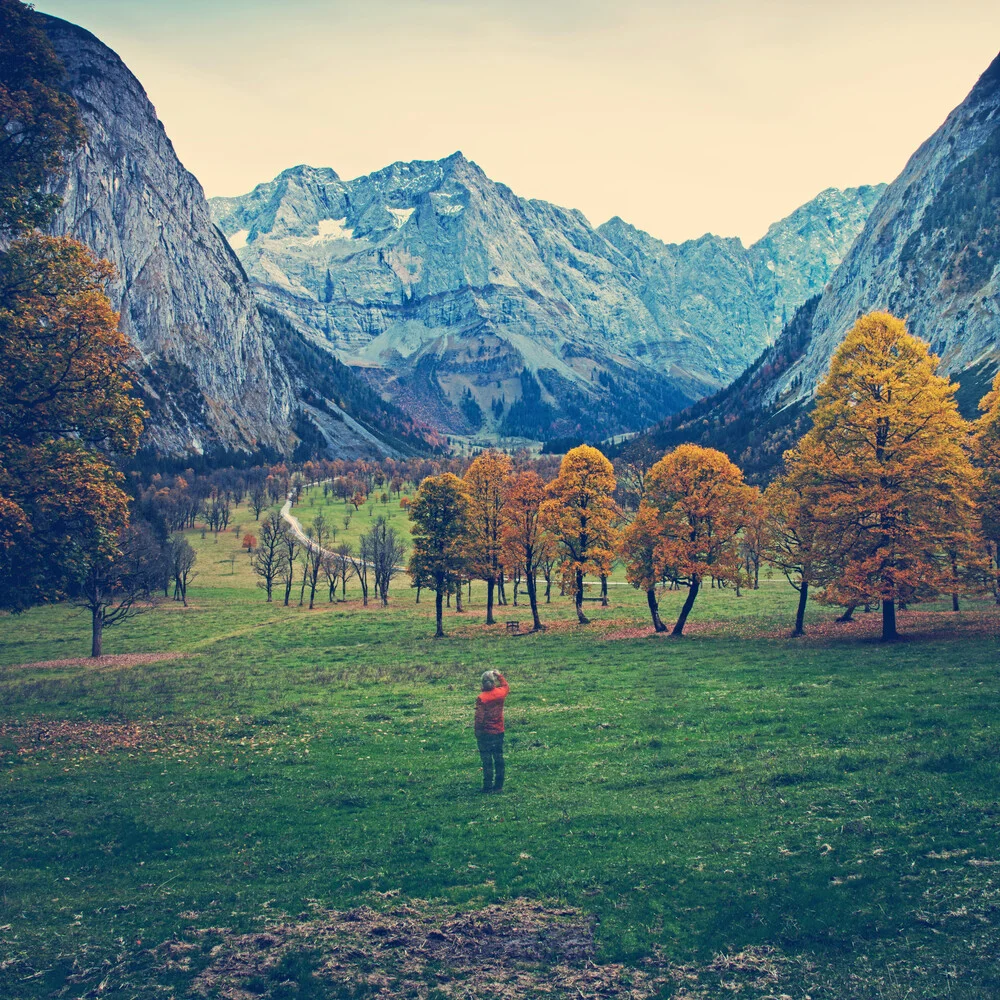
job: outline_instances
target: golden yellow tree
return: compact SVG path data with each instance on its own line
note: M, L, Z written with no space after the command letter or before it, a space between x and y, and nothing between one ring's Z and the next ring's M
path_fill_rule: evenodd
M688 593L672 632L676 637L681 635L704 578L710 576L721 581L733 581L740 568L738 536L757 497L757 491L745 483L742 472L722 452L686 443L660 459L646 477L644 504L652 510L661 533L657 564L678 580L687 582Z
M837 575L826 588L839 603L881 600L884 640L897 639L897 601L914 601L952 586L950 547L969 548L975 513L973 493L976 477L964 448L969 432L954 400L956 386L936 373L938 362L923 342L907 334L905 322L887 313L875 312L860 318L835 354L828 375L819 388L812 415L813 427L785 458L788 483L803 495L815 520L843 540Z
M979 497L982 535L989 564L990 588L997 604L1000 604L1000 372L993 381L991 391L984 396L980 404L983 415L975 426L974 455L981 474Z
M502 538L503 512L508 484L513 472L513 463L508 455L491 449L475 457L464 477L464 485L469 501L467 537L468 541L468 570L472 578L485 580L487 587L487 610L486 625L494 624L493 612L495 589L503 568L503 545Z
M543 629L537 605L537 575L545 550L545 538L541 526L541 506L545 498L545 483L537 473L530 470L517 473L509 484L503 515L502 536L505 566L519 566L523 570L535 630Z
M617 508L613 498L616 482L611 462L593 446L582 445L570 450L562 460L559 474L547 488L548 498L542 506L542 524L557 541L563 575L567 579L574 598L577 615L581 625L589 622L583 612L583 583L585 574L601 572L613 555L615 547L615 523Z

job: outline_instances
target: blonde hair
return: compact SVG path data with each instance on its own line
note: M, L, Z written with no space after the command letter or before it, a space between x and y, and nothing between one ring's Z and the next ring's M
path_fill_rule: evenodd
M497 671L493 670L487 670L482 675L481 679L482 689L485 691L492 691L496 686Z

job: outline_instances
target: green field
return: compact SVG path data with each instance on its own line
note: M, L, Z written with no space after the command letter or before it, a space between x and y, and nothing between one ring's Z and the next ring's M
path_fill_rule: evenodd
M627 587L612 587L610 608L587 604L594 623L580 628L566 597L541 608L548 631L519 637L482 626L484 591L477 586L466 614L448 613L445 640L433 640L433 601L416 604L404 578L394 582L389 608L320 603L314 611L265 603L231 532L215 538L189 534L200 555L188 610L171 603L106 634L107 654L176 653L156 662L23 666L86 654L89 624L77 610L56 606L0 619L0 996L420 997L659 995L665 997L982 998L1000 995L1000 789L996 609L982 604L956 615L935 604L900 614L907 642L882 646L873 614L853 626L833 626L834 610L811 604L806 639L786 639L797 594L779 577L737 598L731 590L702 592L683 640L645 636L645 597ZM512 685L507 711L508 782L501 796L482 796L471 722L479 675L487 666L502 669ZM525 913L541 927L528 951L474 951L467 927L489 942ZM401 943L426 924L441 927L408 952ZM664 594L663 619L677 613L683 593ZM523 609L501 608L498 618L528 618ZM242 509L235 519L246 533L254 519ZM305 503L295 511L306 526L313 516ZM483 967L494 986L475 986ZM592 932L596 965L585 964ZM363 507L351 526L370 521Z

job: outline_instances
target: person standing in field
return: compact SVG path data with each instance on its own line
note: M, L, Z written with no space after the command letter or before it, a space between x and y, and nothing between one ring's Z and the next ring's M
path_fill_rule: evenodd
M509 686L502 674L495 670L484 672L481 679L482 689L476 700L475 713L475 732L483 769L483 792L501 792L504 783L505 765L503 753L504 735L504 720L503 711L504 701L509 692Z

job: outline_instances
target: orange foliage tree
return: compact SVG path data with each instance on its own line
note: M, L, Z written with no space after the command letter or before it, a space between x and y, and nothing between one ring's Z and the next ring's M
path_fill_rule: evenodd
M519 565L524 574L535 630L542 629L537 603L537 576L545 550L546 541L541 525L541 506L545 499L545 484L537 472L524 471L516 474L509 485L503 512L502 537L505 566Z
M616 482L611 462L593 446L582 445L570 450L563 458L558 476L547 487L548 499L542 504L542 525L550 532L558 544L563 575L573 592L578 620L583 624L589 622L583 612L583 580L586 573L602 573L615 549L615 525L617 507L613 498Z
M688 583L688 593L672 632L676 636L681 635L703 580L707 575L721 581L735 580L740 570L738 536L759 493L744 482L742 472L721 452L686 443L660 459L647 474L644 500L640 506L649 508L659 529L660 540L656 550L657 577L668 574Z
M0 540L0 606L15 610L69 593L87 571L89 555L105 559L127 521L127 497L120 487L121 477L94 448L130 454L137 448L144 409L132 395L129 366L133 351L103 290L113 270L76 241L33 233L17 239L0 256Z
M487 587L487 625L494 624L493 610L495 589L503 569L503 544L502 539L503 513L506 500L508 483L513 473L513 463L508 455L491 449L482 453L474 459L464 476L465 489L469 500L467 529L468 551L468 571L472 578L485 580Z
M802 494L815 521L843 539L835 577L825 586L826 599L849 604L878 599L882 605L882 635L885 640L897 639L896 602L916 600L954 587L953 561L973 559L975 473L965 451L969 428L958 412L954 396L956 386L936 373L938 362L923 342L907 334L905 322L887 313L876 312L860 317L835 354L828 375L819 388L812 415L813 427L785 458L788 484Z

